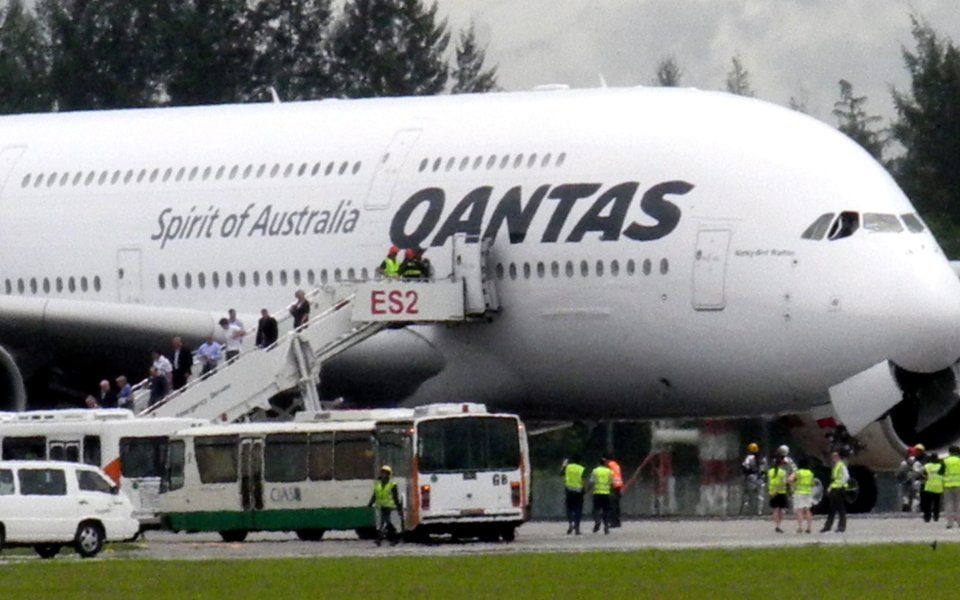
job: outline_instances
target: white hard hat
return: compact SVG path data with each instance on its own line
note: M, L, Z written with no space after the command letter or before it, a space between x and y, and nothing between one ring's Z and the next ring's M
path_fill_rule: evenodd
M787 456L789 453L789 447L786 445L782 445L777 448L778 453L782 456Z

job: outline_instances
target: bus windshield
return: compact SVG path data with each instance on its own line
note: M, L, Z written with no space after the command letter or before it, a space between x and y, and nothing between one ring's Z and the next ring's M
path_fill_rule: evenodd
M520 445L517 419L502 417L471 417L467 418L432 419L418 423L418 440L417 449L419 469L422 473L516 469L520 466Z

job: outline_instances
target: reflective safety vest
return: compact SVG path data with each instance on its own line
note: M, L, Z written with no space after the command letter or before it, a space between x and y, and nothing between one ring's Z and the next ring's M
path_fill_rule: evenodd
M613 473L608 467L602 466L598 466L592 471L591 478L593 485L593 495L610 495L613 481Z
M806 496L811 496L813 493L815 477L814 473L808 469L799 469L796 473L796 494Z
M583 466L576 463L568 463L564 470L565 486L567 490L578 492L583 491L583 474L585 470Z
M395 258L387 257L383 262L381 266L384 276L389 277L398 277L400 271L401 261Z
M621 469L620 465L614 460L609 460L607 463L608 468L612 471L613 481L613 489L619 489L623 487L623 481Z
M778 467L774 467L768 470L768 490L771 497L777 495L786 493L786 471Z
M375 503L378 508L385 508L396 509L397 507L394 497L394 491L397 487L396 481L389 481L385 484L379 480L375 483L374 489Z
M399 272L401 277L414 279L419 278L423 278L425 275L423 264L421 261L414 259L412 260L406 260L399 266Z
M938 462L931 462L924 465L927 475L927 479L924 485L924 491L929 493L942 494L944 490L944 476L938 472L942 464Z
M830 489L844 489L847 487L846 483L843 479L844 472L846 468L842 461L834 465L832 469L832 476L830 485Z
M944 487L949 489L960 487L960 456L955 455L951 455L942 460L945 467L944 478Z

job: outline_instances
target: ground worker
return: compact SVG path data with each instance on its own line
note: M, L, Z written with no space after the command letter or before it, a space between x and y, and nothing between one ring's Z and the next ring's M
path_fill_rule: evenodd
M810 460L805 458L800 461L799 468L788 478L794 490L794 496L793 505L798 524L797 533L802 533L804 529L804 521L806 522L805 533L811 533L812 521L813 494L816 480L813 472L810 468Z
M561 471L561 475L564 479L566 498L566 513L568 521L567 535L575 532L576 536L581 534L580 525L582 517L584 488L584 468L578 455L574 455L569 461L564 461Z
M952 529L954 522L960 527L960 446L949 446L949 455L943 460L944 470L944 508L947 518L947 529Z
M613 476L612 491L610 499L611 507L611 511L610 526L614 528L621 527L621 518L620 505L624 484L621 467L617 461L607 455L604 459Z
M777 450L777 455L783 458L782 467L789 475L795 472L797 468L796 464L793 459L789 456L790 448L786 445L780 445Z
M770 499L769 503L772 510L773 520L775 527L775 532L780 533L784 533L780 526L787 506L787 480L788 474L784 467L784 457L778 455L774 460L774 466L767 472L768 488Z
M424 263L419 249L412 248L406 250L404 259L399 268L399 276L405 279L424 279L429 277L426 266Z
M605 534L609 534L610 514L610 496L612 491L613 479L613 474L602 459L598 466L594 468L590 475L589 479L592 491L594 522L593 533L598 532L602 523Z
M924 522L939 521L941 502L944 491L944 466L935 452L925 454L924 467L924 482L920 500L921 507Z
M918 445L909 448L904 459L900 464L896 474L897 481L900 489L901 507L902 512L911 512L915 507L919 495L919 491L922 482L923 466L918 457L923 451L923 445Z
M831 477L828 494L829 504L829 515L820 533L829 532L832 528L835 516L839 515L837 530L838 534L845 531L846 523L846 516L845 493L849 479L849 472L839 453L835 451L831 453L832 462Z
M386 257L376 271L378 275L388 278L394 278L399 277L401 262L398 257L399 249L397 246L391 246Z
M367 506L376 506L379 511L380 522L377 532L376 543L378 547L386 537L392 545L396 545L399 540L396 529L393 524L391 519L393 511L396 510L401 522L403 518L402 504L396 482L392 481L392 470L390 466L382 465L380 472L380 478L375 482L373 493Z
M760 456L758 444L751 442L747 447L747 455L741 464L741 468L744 478L740 514L743 514L744 505L756 504L755 510L758 515L762 512L763 500L765 499L763 474L766 470L766 460Z

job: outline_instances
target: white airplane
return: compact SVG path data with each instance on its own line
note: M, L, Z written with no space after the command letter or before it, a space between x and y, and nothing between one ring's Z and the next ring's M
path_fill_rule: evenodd
M494 238L491 261L503 310L489 322L385 331L342 355L324 368L323 393L365 404L420 403L462 397L530 415L576 417L738 416L803 413L842 420L854 433L872 428L894 454L936 429L935 447L960 437L954 367L960 355L960 282L909 201L881 166L845 136L810 117L754 99L688 89L638 88L115 111L2 117L0 133L0 392L11 409L25 406L24 381L90 390L103 375L143 373L148 347L166 347L173 333L195 341L216 330L215 320L229 307L238 307L249 326L259 309L286 306L295 289L371 275L390 245L426 247L438 276L449 272L451 237L459 232ZM49 401L44 387L30 385L32 406ZM941 391L930 401L923 395L931 386Z

